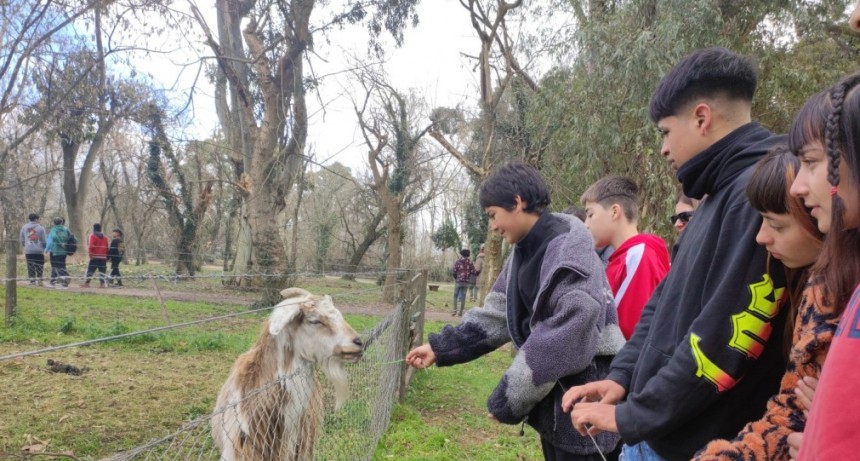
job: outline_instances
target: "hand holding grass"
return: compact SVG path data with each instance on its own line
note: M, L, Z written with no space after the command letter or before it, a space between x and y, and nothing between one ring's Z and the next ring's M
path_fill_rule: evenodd
M422 369L426 368L434 364L436 360L435 354L429 344L424 344L413 349L406 355L406 362L411 366L415 368Z

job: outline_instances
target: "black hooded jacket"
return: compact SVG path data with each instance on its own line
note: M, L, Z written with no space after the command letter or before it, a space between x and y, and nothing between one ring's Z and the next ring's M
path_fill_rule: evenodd
M754 163L782 139L755 123L749 123L735 130L683 165L677 173L686 195L703 201L682 235L678 251L669 272L647 303L633 336L614 360L608 377L628 390L627 399L616 407L616 421L624 442L631 445L645 440L659 455L670 461L687 460L713 439L734 437L744 424L761 416L768 398L776 392L784 369L782 354L782 333L786 314L780 302L785 285L783 267L775 261L767 267L767 251L754 240L761 223L760 215L748 203L745 190Z

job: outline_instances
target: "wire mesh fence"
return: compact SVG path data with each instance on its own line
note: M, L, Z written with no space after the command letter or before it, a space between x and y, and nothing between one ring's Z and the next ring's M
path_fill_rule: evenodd
M370 459L378 441L387 426L398 395L404 370L402 358L410 341L409 335L401 331L410 315L411 304L400 303L391 314L367 334L367 347L362 361L346 366L350 382L350 395L342 407L336 410L331 386L326 386L320 372L305 368L253 391L239 402L216 410L214 414L201 417L184 425L172 434L109 458L118 461L135 460L240 459L249 461L314 459L319 460L351 460ZM264 429L258 433L239 433L256 425ZM314 392L315 383L323 383L322 393ZM222 441L217 444L213 441L218 438Z
M113 453L95 447L81 448L79 442L69 442L70 447L63 446L65 435L53 436L41 429L40 438L52 441L39 449L38 443L13 451L0 434L0 459L27 459L36 454L54 451L57 456L78 459L156 460L171 459L235 459L260 460L303 459L336 460L371 459L378 440L388 425L391 413L407 377L403 358L415 337L421 334L426 282L423 274L414 274L400 285L399 300L386 316L374 324L358 329L364 344L363 359L343 365L349 380L349 394L343 405L336 409L335 391L325 373L311 368L303 368L249 390L241 400L245 413L240 418L237 404L215 409L215 389L223 383L224 373L213 384L211 374L199 387L208 397L189 405L193 410L184 410L182 419L154 418L153 424L161 434L124 446L112 442ZM17 356L7 345L0 348L0 382L20 371L33 374L38 362L51 355L44 349L33 348ZM225 425L248 426L250 421L257 421L262 429L252 434L245 432L233 441L223 436L219 447L213 434L223 433ZM112 349L96 353L89 347L62 346L66 349L59 357L67 361L88 359L93 355L111 355ZM92 421L100 435L93 435L92 440L117 437L126 431L124 422L116 422L114 428L93 416ZM180 357L156 357L154 368L194 368L195 355ZM12 390L21 394L8 401L24 403L38 401L49 388L36 385L29 394L25 385ZM211 330L229 330L237 327L232 314L211 317L217 321L205 328ZM136 332L117 335L119 341L134 345L148 341L160 332L142 331L137 340L126 336ZM111 401L112 395L121 393L110 388L110 384L102 384L107 407L115 402L118 412L122 412L122 402ZM122 348L116 352L118 362L128 362L127 356L138 358ZM153 391L152 413L158 413L158 393ZM223 352L216 355L231 362L237 355ZM194 378L182 384L194 395ZM79 400L77 406L96 408L96 403ZM246 320L258 325L262 319L259 315ZM15 412L10 408L0 408L5 417ZM13 382L28 382L28 377L14 377ZM63 425L64 415L57 421L47 427ZM213 417L217 414L220 418L213 433ZM231 450L237 442L241 445L238 455ZM94 375L96 370L83 369L83 373ZM116 386L126 386L123 378ZM52 389L63 394L66 389ZM120 414L114 421L123 421Z

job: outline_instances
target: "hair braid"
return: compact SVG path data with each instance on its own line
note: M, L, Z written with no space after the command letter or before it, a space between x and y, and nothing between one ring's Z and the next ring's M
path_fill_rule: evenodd
M830 93L830 97L832 108L825 125L825 149L828 159L828 182L834 186L839 186L839 166L840 162L839 135L843 104L847 90L848 82L845 82L834 87Z
M846 212L844 200L837 193L832 196L831 220L830 229L826 237L822 251L812 269L816 277L820 277L824 296L833 307L836 314L842 314L860 278L860 229L847 227L844 221ZM851 166L858 147L855 130L846 124L854 124L858 107L846 107L846 103L856 105L852 91L860 82L860 73L856 73L842 80L829 91L830 111L820 115L824 120L824 146L828 161L827 170L827 180L834 188L840 185L840 167L843 160ZM852 181L849 176L846 181Z

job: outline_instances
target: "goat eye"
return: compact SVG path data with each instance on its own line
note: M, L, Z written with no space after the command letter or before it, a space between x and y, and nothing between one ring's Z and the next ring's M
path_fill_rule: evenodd
M318 320L314 319L309 319L308 318L307 323L316 325L322 323Z

